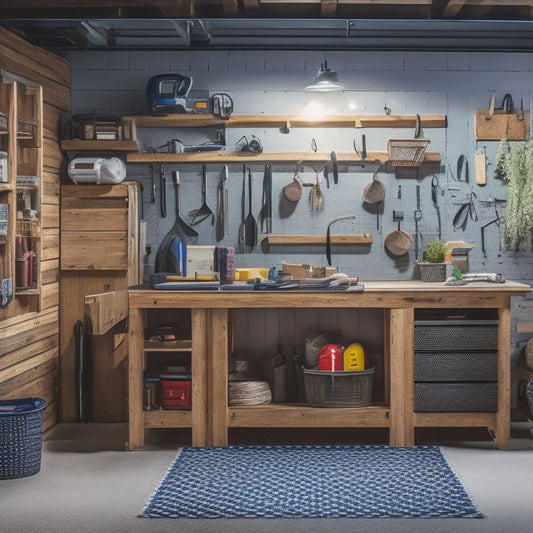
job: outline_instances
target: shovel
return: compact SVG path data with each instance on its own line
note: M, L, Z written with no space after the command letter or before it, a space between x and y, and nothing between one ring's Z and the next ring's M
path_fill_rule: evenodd
M211 216L211 225L214 225L215 215L211 208L207 204L206 198L207 180L207 175L206 166L204 163L202 166L202 205L197 209L190 211L188 215L192 217L191 226L195 226L203 221Z
M162 240L157 251L155 263L155 272L174 272L184 276L186 269L186 244L195 242L198 236L197 232L183 221L180 214L179 197L179 173L173 170L173 178L175 182L175 193L176 197L175 216L175 222L169 231Z

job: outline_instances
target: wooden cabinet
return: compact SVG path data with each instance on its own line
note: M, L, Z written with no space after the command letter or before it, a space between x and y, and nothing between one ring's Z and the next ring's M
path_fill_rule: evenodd
M93 422L121 422L127 420L127 370L128 342L126 334L119 329L102 335L93 336L90 322L86 316L84 299L86 295L124 290L143 281L139 260L141 247L138 216L140 197L140 185L135 182L123 182L117 185L64 185L61 189L61 230L60 353L62 413L62 421L75 421L79 411L76 407L78 376L76 365L76 347L75 328L77 320L81 322L91 363L88 373L92 374L91 394L87 401Z
M43 175L42 152L42 127L43 105L42 88L38 86L28 86L15 82L0 84L0 281L1 285L0 318L2 317L2 309L10 305L19 305L21 312L40 311L41 278L40 266L41 256L41 184Z

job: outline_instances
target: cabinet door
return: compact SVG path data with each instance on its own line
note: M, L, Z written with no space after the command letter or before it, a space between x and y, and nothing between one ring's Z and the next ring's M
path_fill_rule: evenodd
M133 185L126 183L116 185L101 185L63 186L61 192L62 196L61 209L61 270L125 271L133 268L137 269L138 253L132 254L132 249L138 245L132 241L132 237L137 235L137 219L129 214L136 209L134 197L129 190Z

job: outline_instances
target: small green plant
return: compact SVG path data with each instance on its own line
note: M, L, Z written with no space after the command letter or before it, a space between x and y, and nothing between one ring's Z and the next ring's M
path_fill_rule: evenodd
M425 250L423 254L423 261L431 263L443 263L448 250L444 242L437 240L431 240L426 246Z

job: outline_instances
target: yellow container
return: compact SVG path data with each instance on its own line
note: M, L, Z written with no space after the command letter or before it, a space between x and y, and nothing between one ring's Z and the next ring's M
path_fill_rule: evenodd
M259 278L268 279L269 268L236 268L235 271L235 281L244 281Z
M363 347L358 343L351 344L344 350L343 355L344 371L359 371L365 369L365 356Z

